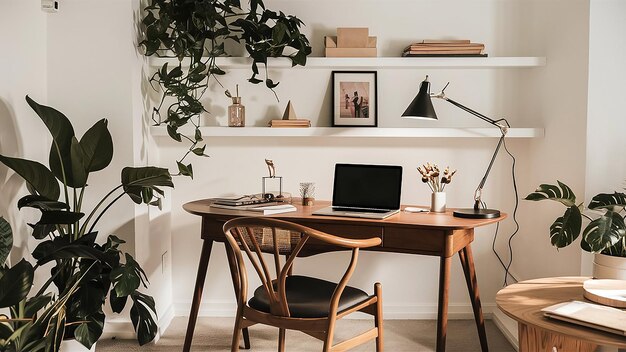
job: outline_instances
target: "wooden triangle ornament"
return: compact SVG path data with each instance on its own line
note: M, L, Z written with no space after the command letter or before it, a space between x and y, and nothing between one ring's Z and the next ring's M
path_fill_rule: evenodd
M293 120L297 119L297 117L294 109L292 105L291 101L289 101L286 107L285 111L283 115L282 120Z

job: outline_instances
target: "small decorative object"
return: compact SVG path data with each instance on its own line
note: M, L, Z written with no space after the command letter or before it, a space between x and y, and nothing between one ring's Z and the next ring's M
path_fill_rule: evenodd
M304 183L300 183L300 194L302 199L302 203L303 205L308 206L314 205L315 188L315 184L311 182L302 182Z
M245 107L241 103L241 98L238 91L238 85L236 85L236 95L234 98L227 89L224 94L231 99L233 104L228 107L228 127L245 127Z
M307 119L298 119L292 104L290 100L287 105L284 113L282 119L274 119L269 122L269 127L311 127L311 122Z
M269 199L277 201L284 201L285 199L282 190L282 177L276 176L275 166L273 160L265 159L265 162L268 168L269 176L262 177L262 194L263 198ZM272 192L266 191L273 184L274 187L278 183L278 192Z
M422 175L422 181L428 185L432 191L431 200L431 212L446 212L446 195L444 191L446 185L450 183L457 170L451 172L448 166L444 171L442 176L438 167L436 164L431 164L430 162L417 168L418 172Z
M333 126L348 127L377 127L377 71L332 71L333 100Z
M337 28L337 36L325 36L325 57L377 57L377 37L373 37L369 36L369 28Z

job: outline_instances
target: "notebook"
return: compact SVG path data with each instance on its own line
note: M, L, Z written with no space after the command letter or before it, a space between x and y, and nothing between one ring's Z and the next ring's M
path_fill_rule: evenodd
M350 164L335 164L332 206L323 208L314 212L313 215L321 215L351 217L379 219L383 219L399 212L400 206L402 175L402 166Z
M560 320L624 336L626 336L626 312L619 309L580 301L573 301L558 304L542 309L543 314L547 317Z

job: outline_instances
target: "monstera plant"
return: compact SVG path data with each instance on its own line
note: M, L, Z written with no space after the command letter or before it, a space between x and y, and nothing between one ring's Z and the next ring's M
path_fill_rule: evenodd
M86 209L83 205L91 174L109 166L113 156L113 142L105 119L98 120L79 140L71 123L65 115L53 108L39 104L27 96L26 100L51 133L53 139L49 157L49 168L36 161L0 155L0 161L19 175L25 180L30 194L24 196L17 203L18 209L33 208L42 212L39 221L31 225L33 238L41 241L33 251L34 267L24 260L7 271L3 270L5 276L17 266L32 283L32 271L52 262L47 280L36 295L37 304L50 305L58 309L45 324L54 324L58 332L46 344L46 350L56 351L62 338L74 338L89 349L101 336L105 320L103 309L107 296L113 312L120 313L131 300L130 316L136 331L139 343L144 344L152 340L157 333L155 303L153 298L139 291L140 286L146 287L148 281L145 273L131 255L122 251L120 246L125 242L114 235L108 235L102 243L97 242L97 225L107 211L125 196L138 204L144 203L155 206L161 206L162 187L174 187L168 169L153 167L126 167L122 169L119 182L91 209ZM45 292L58 292L57 296L48 302L43 299ZM16 312L16 316L28 319L36 319L26 311ZM6 337L8 330L0 325L0 340ZM0 304L4 291L10 288L2 286L0 290ZM24 284L23 291L31 286ZM57 289L51 290L53 284Z
M582 233L581 246L585 251L619 257L626 257L626 226L624 220L624 210L626 206L626 195L620 192L608 193L601 193L594 196L587 207L589 215L585 214L583 202L577 203L576 197L571 188L558 180L557 185L541 184L536 191L528 195L525 199L533 201L552 200L563 204L567 208L564 214L556 219L550 228L551 243L558 248L566 247L576 240ZM587 226L582 230L583 218L588 220Z
M203 139L199 127L201 113L206 111L201 101L212 77L220 85L218 77L227 73L218 66L217 57L232 55L224 44L228 41L242 44L252 60L251 65L252 75L248 81L254 84L264 83L271 91L280 84L268 77L267 66L269 57L284 57L289 59L293 66L306 64L307 57L311 52L309 41L299 30L304 23L296 17L267 9L262 0L249 0L249 7L242 7L240 0L149 0L143 15L144 36L140 44L146 56L169 57L178 59L177 64L164 63L151 77L150 83L159 86L162 94L159 105L153 109L153 120L158 125L165 124L170 137L179 142L185 141L189 143L189 149L177 163L180 174L193 177L192 165L183 163L188 154L205 155L205 145L199 146ZM179 132L179 128L191 123L195 132L191 137ZM265 68L262 79L258 78L260 65Z

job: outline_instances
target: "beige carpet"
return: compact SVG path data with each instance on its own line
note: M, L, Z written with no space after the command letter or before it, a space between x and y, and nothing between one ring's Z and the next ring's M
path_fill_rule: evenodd
M385 320L384 335L385 350L389 352L410 352L435 351L436 321L426 320ZM135 351L150 352L181 351L187 322L186 317L177 317L158 343L139 347L136 341L124 340L102 340L98 342L96 352L131 352ZM191 351L230 351L233 318L199 318ZM476 330L473 320L450 320L448 324L447 352L464 352L481 351ZM257 325L250 328L252 349L243 351L258 352L276 352L278 329ZM286 338L286 351L321 352L322 345L321 341L296 331L288 331ZM339 321L335 343L366 330L374 324L371 320L344 320ZM490 320L486 325L490 352L515 352L513 348ZM370 342L351 351L375 351L374 343Z

